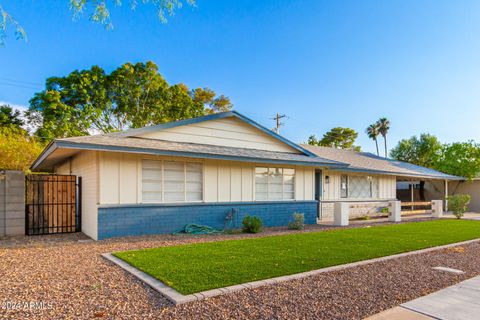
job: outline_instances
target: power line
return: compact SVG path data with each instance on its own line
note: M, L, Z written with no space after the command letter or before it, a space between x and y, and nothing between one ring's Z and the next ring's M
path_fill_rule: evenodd
M36 90L40 90L42 89L41 87L37 87L33 86L20 84L14 83L12 83L4 82L0 80L0 86L5 86L21 88L28 89Z
M284 125L280 120L287 117L285 114L281 115L278 112L275 117L271 118L271 119L276 121L276 127L272 130L274 131L278 134L280 134L280 127Z
M35 90L42 90L42 85L36 83L20 80L16 80L11 78L3 77L0 76L0 86L6 86L19 88Z
M14 82L22 84L32 85L37 86L42 86L42 84L27 81L19 80L18 80L11 78L0 76L0 80L4 80L10 82Z

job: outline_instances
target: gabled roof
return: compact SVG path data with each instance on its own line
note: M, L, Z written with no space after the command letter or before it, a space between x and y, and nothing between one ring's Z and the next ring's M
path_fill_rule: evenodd
M320 157L339 162L347 163L350 166L346 168L341 168L342 171L361 172L376 174L382 174L409 177L425 178L432 179L464 180L464 178L446 174L432 169L396 160L380 157L371 153L361 152L325 147L302 145L304 147Z
M315 166L334 168L348 166L340 162L319 157L303 147L277 134L235 111L231 111L190 119L120 132L107 134L56 139L50 143L32 165L31 169L49 169L55 163L66 157L71 156L72 153L65 152L61 156L57 150L94 150L150 154L226 160L263 163ZM143 134L189 124L218 119L227 117L235 117L251 125L300 152L280 152L255 149L182 142L153 139L142 137Z
M213 120L231 117L237 118L245 122L262 131L268 135L282 142L306 155L316 156L308 150L267 128L236 111L228 111L226 112L216 113L204 116L171 122L134 129L130 129L122 132L115 133L115 135L120 135L126 137L132 137L141 135L147 133L160 131L171 128L187 125Z

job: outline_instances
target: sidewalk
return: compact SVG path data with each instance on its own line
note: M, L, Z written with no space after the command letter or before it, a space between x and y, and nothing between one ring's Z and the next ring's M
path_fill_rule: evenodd
M425 320L429 319L452 320L472 320L480 318L480 275L452 286L423 297L411 301L367 318L367 320Z

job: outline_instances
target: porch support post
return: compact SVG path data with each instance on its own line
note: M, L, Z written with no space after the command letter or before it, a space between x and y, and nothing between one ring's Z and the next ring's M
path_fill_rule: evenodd
M410 199L411 197L410 201L413 202L414 202L414 188L413 179L410 179L410 190L411 195ZM414 210L414 206L412 204L411 209L412 210Z
M448 180L445 180L444 185L445 183L445 211L448 211L448 199L447 201L448 195Z

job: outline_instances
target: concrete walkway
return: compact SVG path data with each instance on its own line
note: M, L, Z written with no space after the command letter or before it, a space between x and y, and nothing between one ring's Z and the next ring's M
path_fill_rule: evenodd
M430 319L453 320L473 320L480 319L480 275L473 278L423 297L408 302L396 307L367 318L369 320L421 320Z

